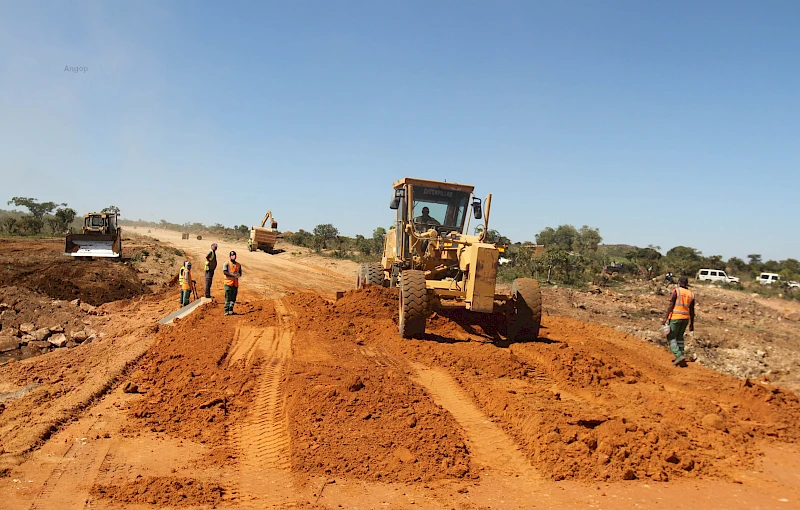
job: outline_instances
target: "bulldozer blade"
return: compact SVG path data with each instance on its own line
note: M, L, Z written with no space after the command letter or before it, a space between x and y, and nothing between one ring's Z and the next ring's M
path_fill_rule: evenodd
M66 237L65 255L77 257L121 258L121 241L118 236L108 235L73 234Z

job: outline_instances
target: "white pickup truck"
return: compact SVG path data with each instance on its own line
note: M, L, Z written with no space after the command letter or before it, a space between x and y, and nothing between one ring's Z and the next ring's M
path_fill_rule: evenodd
M720 281L726 283L740 283L740 279L737 277L729 276L724 270L706 269L700 269L697 274L696 280L704 281Z

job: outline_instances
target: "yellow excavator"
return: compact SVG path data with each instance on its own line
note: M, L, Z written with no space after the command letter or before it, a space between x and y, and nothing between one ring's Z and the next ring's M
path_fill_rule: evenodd
M118 224L118 214L112 213L89 213L84 216L84 224L81 233L77 234L70 233L66 236L65 245L65 255L75 257L90 259L94 257L122 259L122 239L121 228Z
M272 252L278 237L278 224L272 214L271 210L269 210L262 221L260 227L254 226L251 227L250 236L248 242L248 247L249 251L261 250L267 252ZM266 227L268 220L270 226Z

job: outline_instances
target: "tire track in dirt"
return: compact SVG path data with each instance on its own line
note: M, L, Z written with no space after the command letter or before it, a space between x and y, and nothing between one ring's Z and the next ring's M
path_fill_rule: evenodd
M278 326L262 328L240 328L228 363L245 361L248 365L258 366L255 400L243 424L234 430L233 439L241 455L238 487L225 499L245 501L257 500L261 503L280 503L286 501L286 495L293 493L290 475L290 449L283 380L284 370L292 352L291 314L284 303L276 300L275 304Z
M104 434L104 423L95 418L86 428L68 430L74 435L77 431L79 437L74 437L73 441L56 461L56 465L45 480L30 506L30 510L42 509L49 510L56 508L84 508L88 500L89 491L94 481L97 477L112 447L112 441L104 441L99 449L95 438Z
M488 469L509 475L519 475L531 480L541 478L530 464L515 442L497 425L489 420L485 414L476 406L456 381L445 371L415 363L413 380L424 387L436 403L450 413L464 430L473 462Z

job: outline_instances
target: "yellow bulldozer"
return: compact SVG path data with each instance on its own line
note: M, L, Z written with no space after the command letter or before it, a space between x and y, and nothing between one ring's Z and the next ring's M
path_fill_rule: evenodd
M262 221L260 227L254 226L251 227L250 236L248 240L248 251L262 250L266 252L272 252L278 237L278 224L272 214L271 210L269 210ZM268 227L266 226L268 221L270 222Z
M359 264L356 288L374 285L399 288L399 334L406 339L424 335L428 315L440 308L460 308L483 314L505 314L508 340L517 341L537 338L541 320L541 293L538 281L528 278L515 279L509 294L496 293L497 260L506 247L488 241L487 236L491 202L491 194L483 202L473 194L474 186L439 181L405 178L394 183L390 207L397 212L395 222L386 235L381 263ZM477 235L469 235L470 217L483 221L483 230Z
M70 233L65 238L65 255L89 259L93 257L122 259L122 235L121 228L118 224L118 214L112 213L89 213L84 216L84 223L81 233L77 234Z

